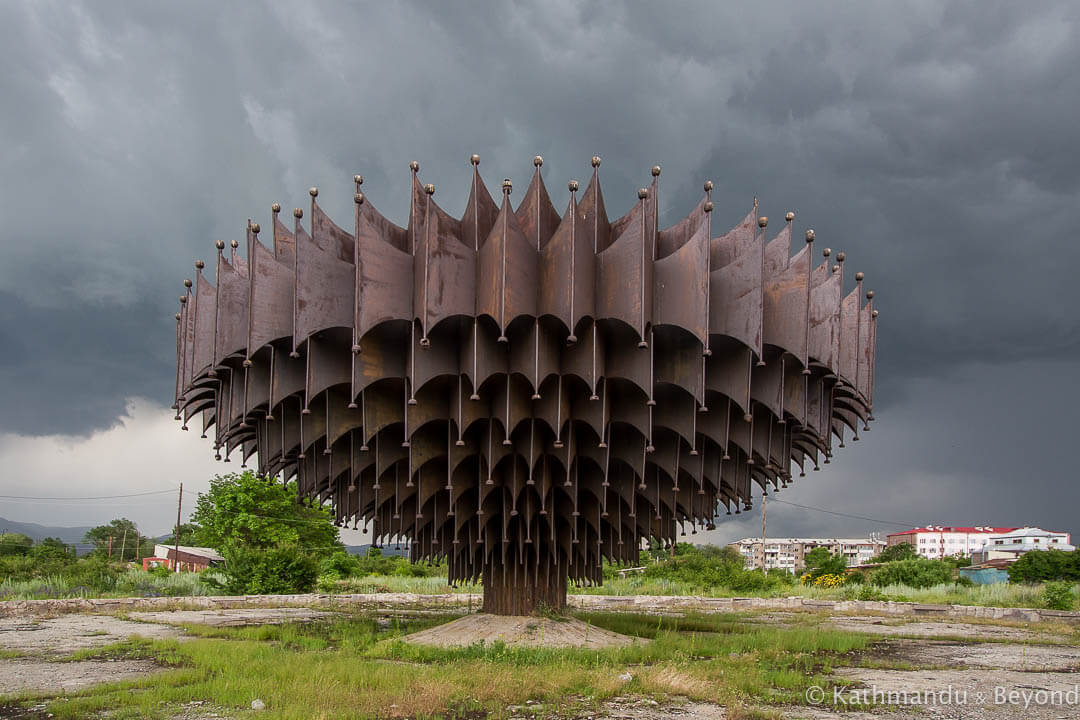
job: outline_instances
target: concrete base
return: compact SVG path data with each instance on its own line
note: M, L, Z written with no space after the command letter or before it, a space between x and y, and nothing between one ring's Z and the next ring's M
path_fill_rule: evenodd
M466 616L442 625L405 636L405 641L415 644L443 647L457 647L468 646L482 641L486 646L500 641L509 646L542 647L562 648L567 647L603 648L633 644L637 639L598 628L575 618L552 619L543 617L498 615L479 613Z

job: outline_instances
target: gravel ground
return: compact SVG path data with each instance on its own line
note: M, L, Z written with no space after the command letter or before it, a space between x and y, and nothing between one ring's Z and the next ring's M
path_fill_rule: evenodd
M42 656L64 656L83 649L100 647L122 641L136 635L155 639L178 636L182 631L168 626L130 621L106 615L69 614L51 618L20 618L14 617L0 618L0 648L24 654Z
M112 682L136 678L159 670L156 664L148 660L92 660L60 663L30 659L0 660L0 694L31 690L55 694L74 691L87 686L105 682Z

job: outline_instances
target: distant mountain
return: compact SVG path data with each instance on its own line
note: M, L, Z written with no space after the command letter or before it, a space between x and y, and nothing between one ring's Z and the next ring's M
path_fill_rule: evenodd
M399 545L387 543L381 548L382 556L399 556L407 558L409 555L409 544L403 544ZM368 554L370 544L362 545L346 545L345 549L350 554L362 556Z
M35 523L21 522L0 518L0 532L11 532L24 534L37 541L50 537L55 537L66 543L81 543L86 532L91 529L91 526L68 527L48 526Z

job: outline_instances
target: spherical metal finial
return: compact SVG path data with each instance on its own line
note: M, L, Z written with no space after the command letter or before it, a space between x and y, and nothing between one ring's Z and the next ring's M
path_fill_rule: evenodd
M364 179L362 175L357 174L355 175L354 176L354 184L358 185L362 185Z
M192 279L185 279L183 285L187 288L191 288L193 284L191 280Z
M765 215L758 218L758 226L763 229L767 227L768 223L768 219Z
M878 317L879 313L879 311L875 309L875 310L872 311L872 317L876 319ZM179 318L179 315L176 316Z
M704 182L704 192L711 192L714 186L713 181L709 180Z
M432 196L435 192L435 188L434 184L425 184L424 189L425 193Z
M364 200L364 194L359 192L354 194L354 202L358 205L363 204Z
M409 163L409 167L411 171L415 173L419 171L420 167L419 162L414 160Z
M792 222L795 216L795 213L791 211L788 211L785 216L786 221L788 222Z
M835 263L832 267L832 271L833 273L837 273L840 269L840 265Z
M601 158L598 156L593 156L591 160L592 167L597 168L600 166L601 162Z
M542 166L544 161L542 156L536 155L533 159L533 163L536 168Z
M831 255L831 249L829 248L824 248L822 252L823 256L827 258Z
M805 239L807 243L812 243L815 238L815 233L813 229L808 229L805 234Z
M233 239L230 242L230 244L231 248L235 250L239 247L239 244L237 240Z
M218 250L223 250L225 246L225 244L223 240L220 240L216 241L215 245Z
M512 182L510 178L505 178L502 182L502 189L505 194L509 194L512 190Z
M204 268L205 267L205 263L201 260L196 260L194 266L195 264L195 268L200 270Z
M272 212L276 214L280 212L281 208L281 204L274 202L271 207L272 211Z
M477 154L472 154L470 158L470 161L473 166L478 166L480 161L480 156Z
M703 208L706 213L712 212L714 208L714 205L712 201L708 201L704 204L704 208Z
M638 198L643 200L648 197L648 190L645 188L640 188L638 191Z
M841 251L837 253L837 261L841 263L843 263L846 257L845 252Z
M869 300L872 300L875 294L873 290L869 290L866 294L866 298Z
M295 208L293 212L294 218L299 219L303 218L303 210L300 208Z
M181 318L181 314L179 313L175 313L175 318L178 322Z
M864 278L864 273L862 272L857 272L855 276L856 281L860 281L861 282Z
M651 168L651 174L654 178L655 177L659 176L661 173L661 167L658 165L656 165Z
M251 227L251 231L252 233L257 235L261 230L261 226L257 223L252 223Z
M576 180L572 180L568 182L568 188L570 192L576 192L579 188L579 182Z
M313 186L313 187L309 188L309 195L313 198L317 197L319 193L318 188Z

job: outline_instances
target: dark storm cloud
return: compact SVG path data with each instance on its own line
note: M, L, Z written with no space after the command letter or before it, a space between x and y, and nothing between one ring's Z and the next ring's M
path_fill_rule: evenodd
M408 160L417 159L446 209L458 212L466 202L469 153L478 152L490 187L505 175L526 183L533 153L545 155L544 170L557 205L566 201L565 180L588 178L588 157L599 153L609 211L623 213L654 163L662 163L661 220L673 223L697 201L703 179L714 179L718 223L736 223L759 195L763 212L777 219L793 208L798 231L814 226L821 245L848 252L848 277L864 269L881 313L876 409L881 429L780 499L827 501L810 488L830 487L873 503L877 489L902 483L939 488L940 523L960 518L979 488L1012 489L1019 475L1058 479L1071 471L1055 435L1043 429L1075 375L1080 325L1075 319L1080 138L1073 125L1080 111L1080 9L1069 3L851 3L823 9L800 4L583 6L567 3L420 4L172 5L24 2L11 7L0 30L2 244L0 250L1 433L81 433L112 424L132 394L171 401L173 312L194 258L212 259L214 240L240 238L248 216L267 224L270 202L303 206L308 185L318 185L325 208L347 225L353 172L365 174L365 192L380 209L401 222L408 205ZM985 462L987 448L1025 447L1019 463ZM777 518L810 529L806 515L777 504ZM930 521L925 506L910 505L906 519ZM1053 501L1025 496L1031 508L1053 508Z

